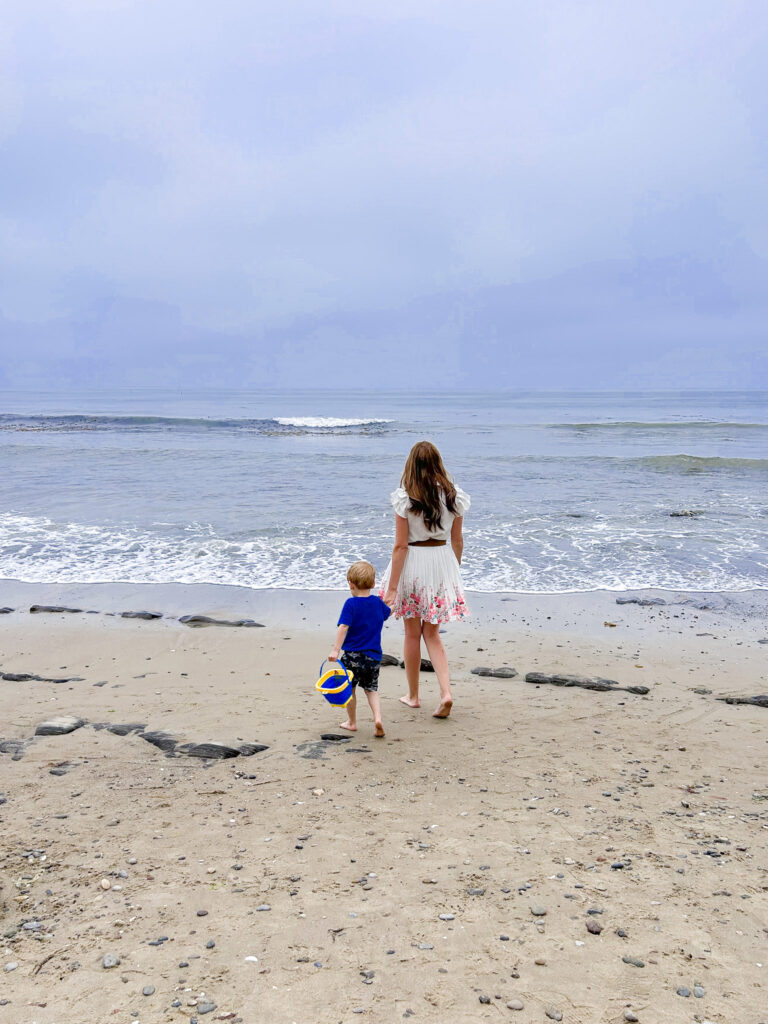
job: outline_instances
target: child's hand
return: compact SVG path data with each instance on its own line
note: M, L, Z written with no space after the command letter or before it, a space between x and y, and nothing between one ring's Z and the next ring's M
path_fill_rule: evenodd
M327 661L337 661L340 653L338 648L334 648L328 655Z

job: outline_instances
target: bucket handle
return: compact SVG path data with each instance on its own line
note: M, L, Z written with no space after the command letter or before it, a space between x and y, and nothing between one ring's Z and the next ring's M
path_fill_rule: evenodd
M319 677L314 687L320 692L325 693L332 693L339 692L352 683L352 678L347 668L342 662L338 660L333 663L335 668L324 673L323 672L324 667L327 663L327 659L321 663ZM324 688L323 683L334 675L339 675L337 668L343 669L344 681L340 686L333 688Z

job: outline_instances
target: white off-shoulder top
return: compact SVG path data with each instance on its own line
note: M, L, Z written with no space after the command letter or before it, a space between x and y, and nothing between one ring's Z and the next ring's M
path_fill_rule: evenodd
M471 503L469 495L457 486L455 504L457 511L455 515L448 510L443 499L441 506L441 516L442 528L432 531L428 529L421 514L410 511L410 499L404 488L398 487L391 495L391 501L396 514L408 520L409 530L409 542L433 539L449 541L453 522L455 518L462 517L469 508Z

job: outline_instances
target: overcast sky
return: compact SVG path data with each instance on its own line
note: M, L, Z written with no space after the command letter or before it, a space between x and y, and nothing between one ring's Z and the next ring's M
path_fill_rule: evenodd
M15 0L5 6L0 31L0 386L261 385L588 387L768 387L768 4L760 0L318 0Z

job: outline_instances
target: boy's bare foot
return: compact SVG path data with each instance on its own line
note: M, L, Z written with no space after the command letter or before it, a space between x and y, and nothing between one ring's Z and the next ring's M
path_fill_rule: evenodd
M399 701L412 708L416 708L420 707L420 703L418 699L414 702L411 701L410 697L406 696L403 696L399 698Z
M433 713L433 717L443 719L449 717L452 707L453 701L449 698L442 701L435 712Z
M357 731L357 726L352 724L347 720L346 722L340 723L340 728L350 731Z
M380 721L374 723L375 727L375 737L380 738L384 737L385 734L382 723Z

